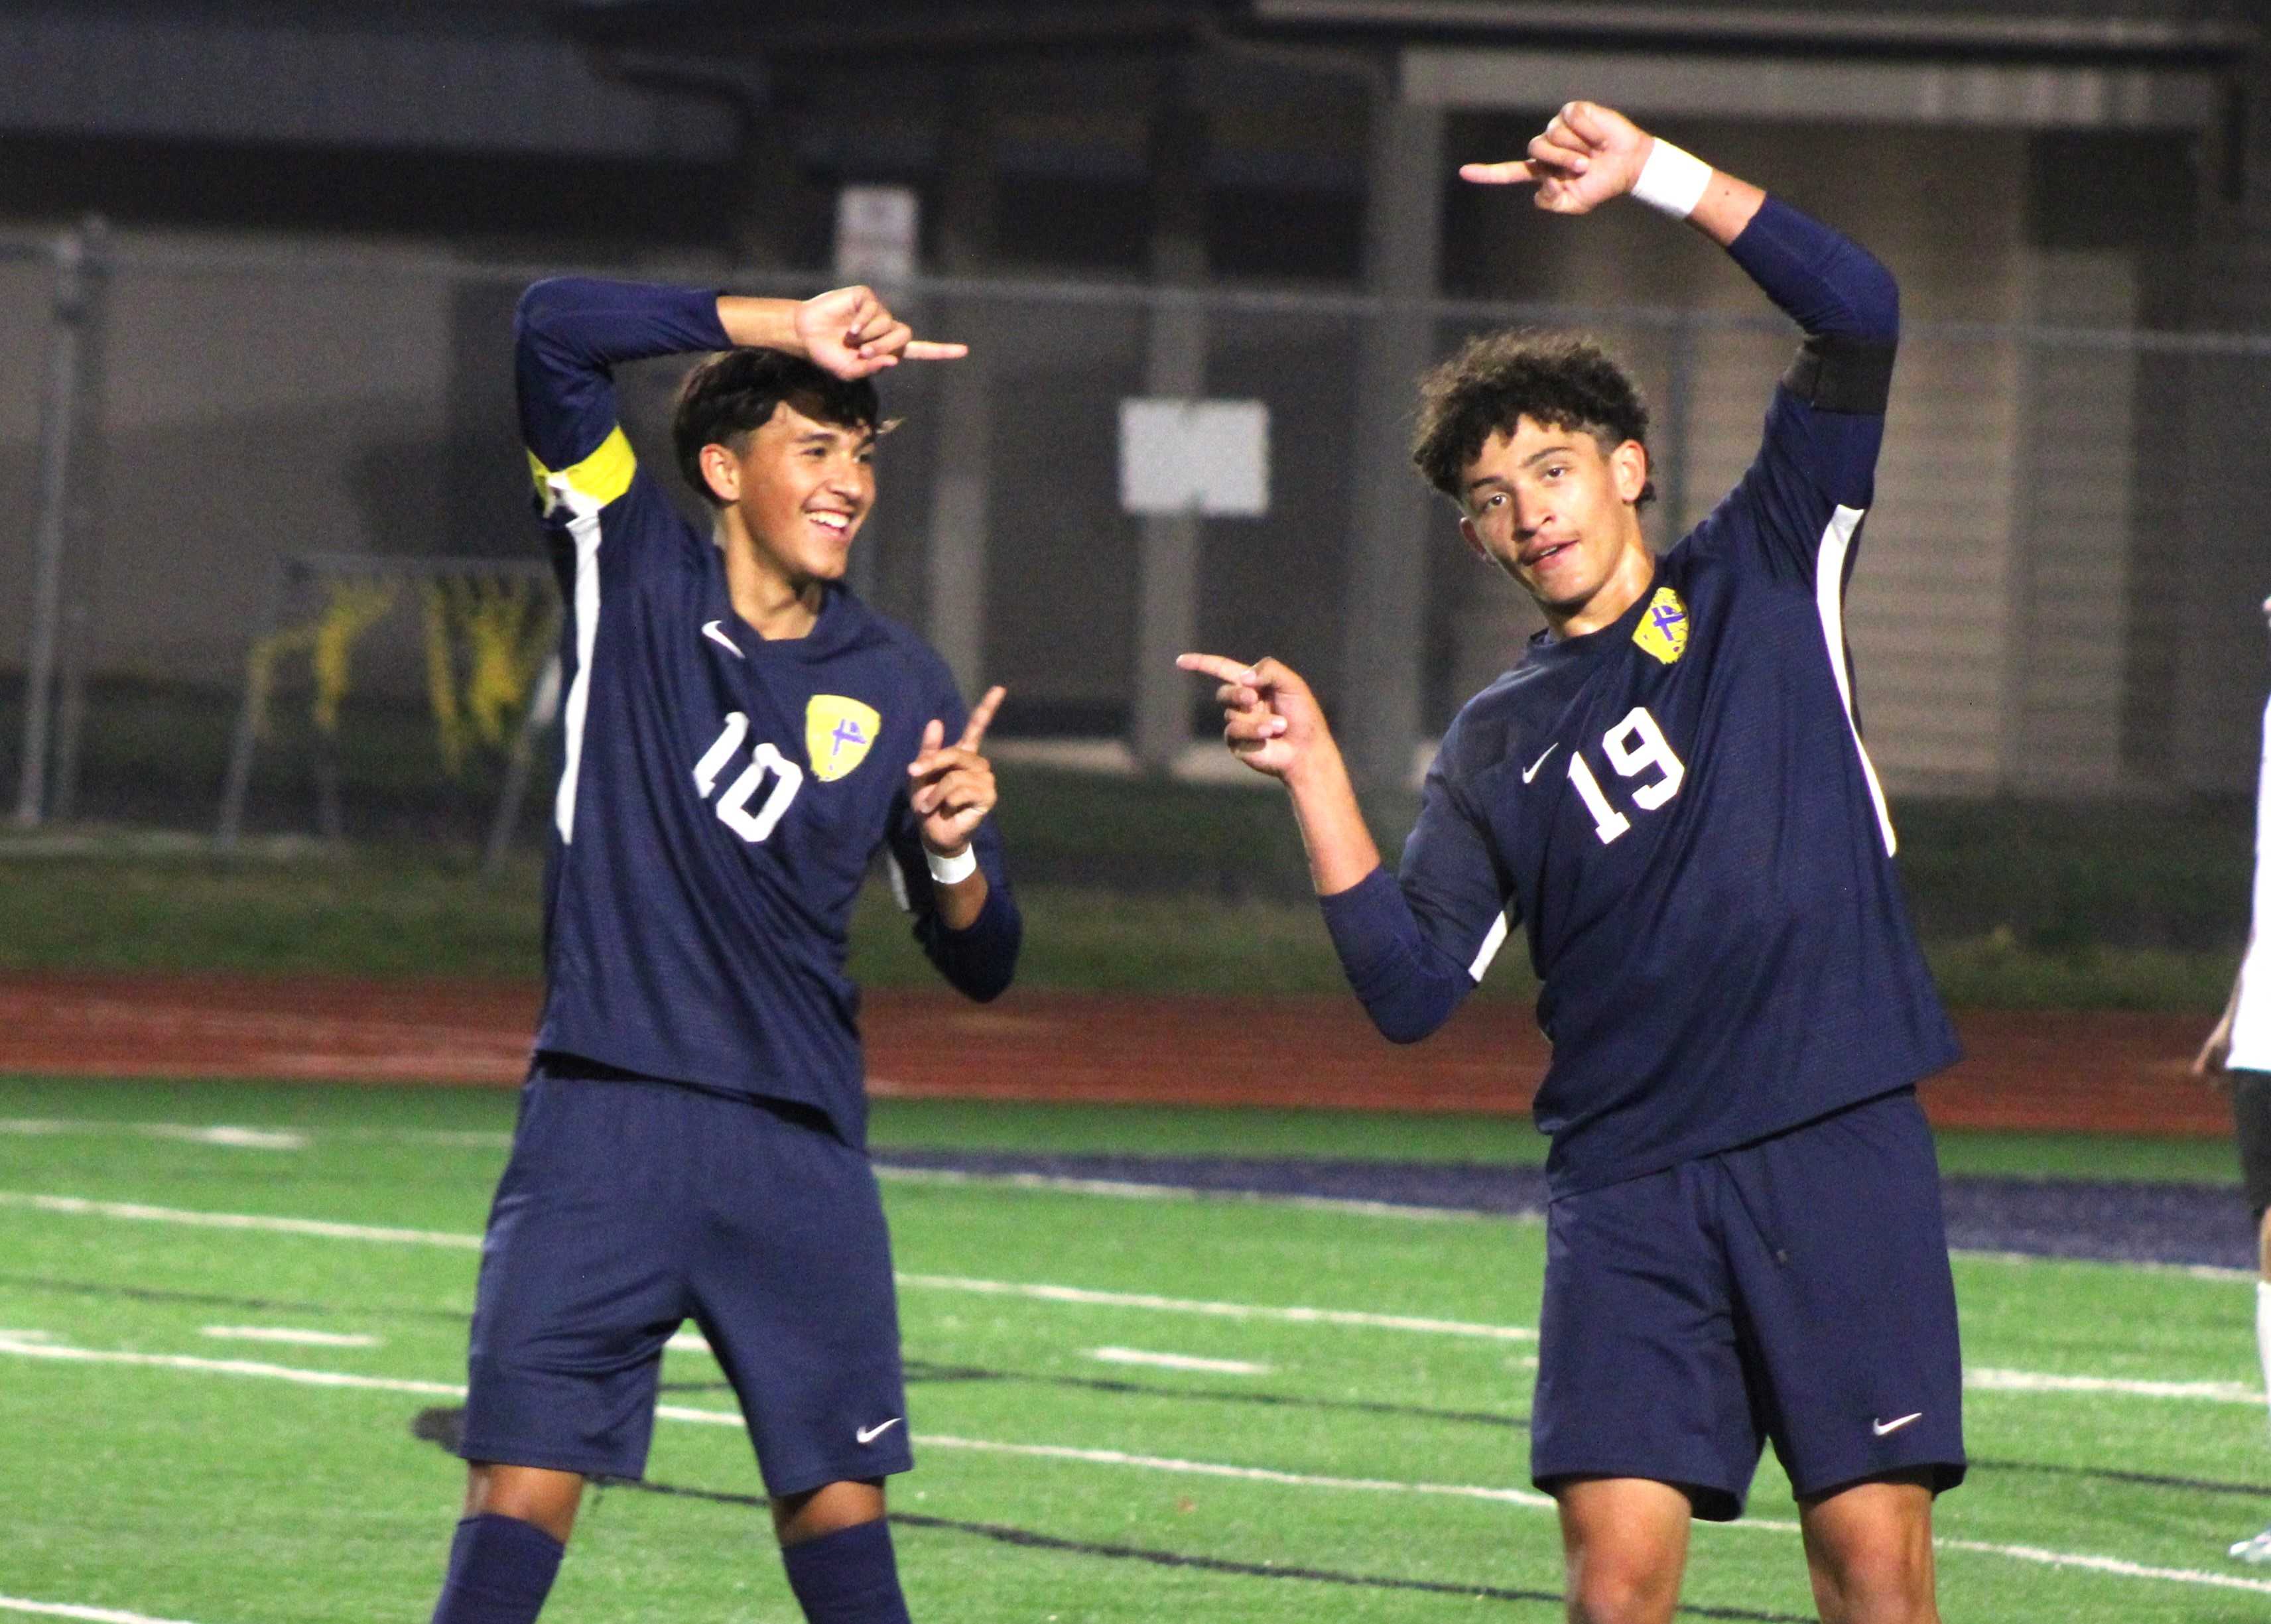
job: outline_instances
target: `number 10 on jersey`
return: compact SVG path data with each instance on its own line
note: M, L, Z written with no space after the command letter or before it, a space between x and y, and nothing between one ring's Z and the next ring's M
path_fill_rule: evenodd
M753 749L750 763L715 801L714 810L719 820L747 843L756 844L768 838L801 788L805 775L802 768L783 756L773 743L765 741ZM708 801L724 771L740 751L750 727L746 714L732 712L726 717L723 730L694 767L693 777L699 793ZM748 807L769 775L776 780L756 813L750 813Z
M1678 793L1686 771L1653 717L1644 706L1636 706L1603 736L1601 746L1619 777L1630 779L1653 770L1658 776L1632 789L1631 801L1642 811L1658 810ZM1631 818L1615 808L1581 752L1572 750L1567 775L1595 823L1595 833L1605 846L1616 840L1631 829Z

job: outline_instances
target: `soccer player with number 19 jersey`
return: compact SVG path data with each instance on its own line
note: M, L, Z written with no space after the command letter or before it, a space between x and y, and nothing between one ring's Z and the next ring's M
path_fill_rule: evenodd
M792 1590L813 1624L905 1624L882 1480L911 1466L888 1236L868 1161L856 991L844 974L849 916L874 856L886 852L927 954L957 988L983 1001L1009 984L1022 930L991 821L995 784L979 747L1001 689L967 715L940 657L842 586L848 550L873 503L880 412L870 375L901 360L952 360L962 346L919 342L862 287L797 302L616 282L560 279L530 288L517 314L521 426L565 600L563 746L546 894L546 991L531 1073L482 1251L462 1442L470 1480L435 1624L528 1624L549 1592L587 1478L639 1476L646 1456L664 1344L690 1317L737 1393L765 1481ZM617 418L613 367L647 356L712 352L681 387L674 427L678 467L714 513L710 534L686 522L634 457Z
M1565 107L1518 163L1470 166L1470 181L1531 183L1545 210L1579 215L1628 193L1688 222L1726 250L1806 335L1768 410L1761 450L1733 493L1660 560L1645 545L1637 514L1650 495L1645 410L1621 369L1590 343L1511 333L1478 339L1426 382L1414 460L1459 507L1464 540L1534 596L1549 623L1516 666L1464 707L1442 740L1398 874L1382 868L1331 736L1305 682L1280 663L1188 654L1180 663L1218 678L1232 751L1288 787L1327 920L1352 987L1384 1033L1408 1042L1439 1026L1482 973L1514 920L1526 927L1552 1056L1535 1109L1553 1145L1530 1473L1559 1502L1573 1620L1668 1620L1677 1605L1691 1519L1736 1516L1768 1438L1797 1493L1817 1605L1838 1624L1925 1624L1934 1618L1932 1498L1962 1478L1960 1352L1932 1147L1912 1085L1954 1058L1955 1045L1904 913L1887 808L1858 728L1841 611L1872 483L1897 336L1896 290L1884 267L1841 235L1590 102Z

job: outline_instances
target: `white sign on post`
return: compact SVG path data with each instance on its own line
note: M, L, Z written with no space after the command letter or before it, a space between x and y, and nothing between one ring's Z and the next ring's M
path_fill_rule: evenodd
M838 190L833 273L844 282L890 282L905 280L916 272L919 244L919 198L914 190L904 186L851 185Z
M1137 398L1121 402L1121 496L1123 510L1132 514L1259 518L1269 511L1269 412L1262 401Z

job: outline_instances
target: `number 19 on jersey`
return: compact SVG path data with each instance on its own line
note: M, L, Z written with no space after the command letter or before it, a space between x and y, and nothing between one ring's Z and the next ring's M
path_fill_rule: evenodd
M1686 769L1645 706L1636 706L1603 736L1601 746L1619 776L1630 780L1652 771L1657 775L1631 790L1631 801L1642 811L1655 811L1678 794ZM1603 845L1612 843L1631 829L1631 818L1615 808L1581 751L1571 751L1567 775L1595 823L1595 832Z

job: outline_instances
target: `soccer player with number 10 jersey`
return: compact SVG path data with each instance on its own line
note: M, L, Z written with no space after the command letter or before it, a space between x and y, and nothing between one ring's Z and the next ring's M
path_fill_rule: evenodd
M1009 985L1022 935L993 823L995 782L980 747L1001 689L966 714L944 662L910 631L867 607L842 585L848 552L874 502L881 415L872 375L903 360L952 360L962 346L919 341L863 287L793 302L616 282L559 279L530 288L517 313L517 396L538 503L565 600L563 755L546 884L546 989L532 1063L482 1250L461 1448L470 1475L435 1624L527 1624L549 1593L587 1479L640 1475L650 1440L663 1345L690 1317L741 1399L793 1591L813 1624L903 1624L907 1617L884 1515L883 1479L911 1465L888 1234L868 1160L856 991L845 975L848 918L874 856L885 852L924 950L954 987L983 1001ZM674 427L677 465L714 516L707 533L684 519L633 454L616 414L614 366L670 354L709 354L681 387Z

